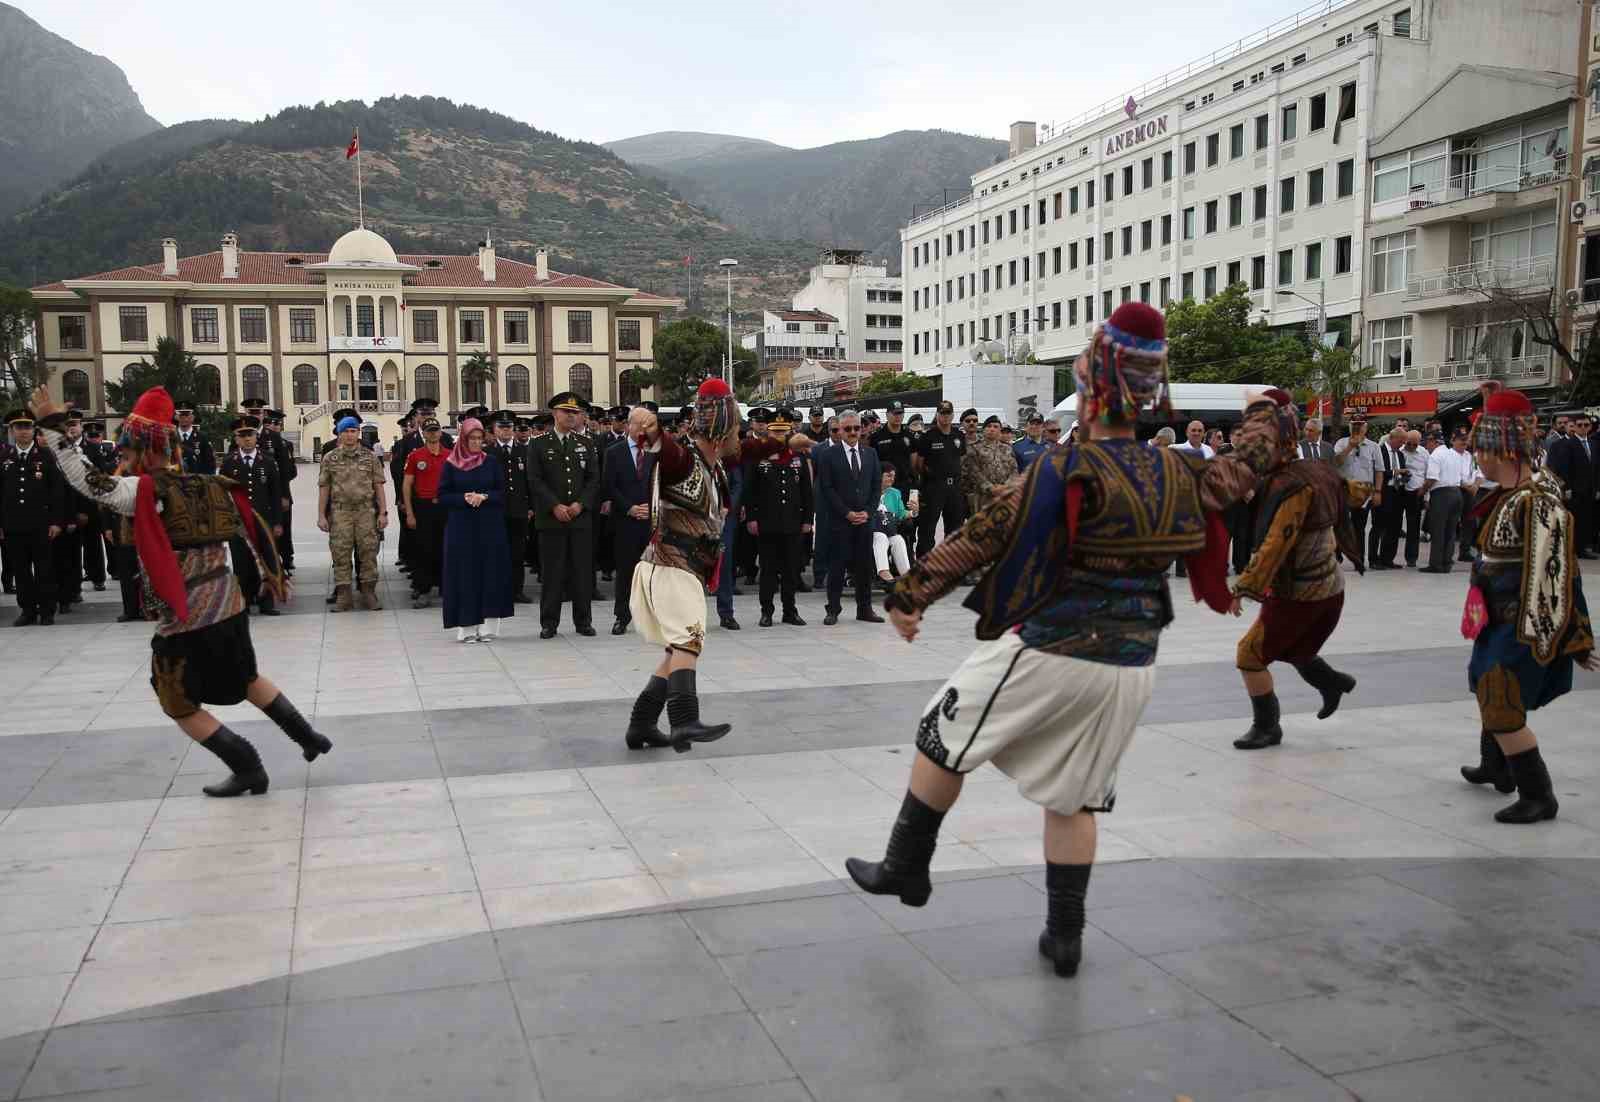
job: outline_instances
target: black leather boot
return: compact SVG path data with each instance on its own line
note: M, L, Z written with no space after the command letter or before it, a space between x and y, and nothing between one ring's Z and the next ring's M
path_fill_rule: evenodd
M1320 692L1323 703L1317 714L1318 719L1328 719L1339 707L1342 696L1352 691L1356 685L1356 679L1333 669L1324 659L1318 657L1306 662L1297 663L1293 666L1305 681Z
M936 846L938 831L945 814L928 806L908 791L893 827L883 859L876 863L852 857L846 860L846 870L856 884L871 894L897 896L904 905L915 907L924 906L932 893L929 869Z
M333 745L330 739L316 731L281 691L263 711L275 723L302 749L305 760L313 761L319 756L330 751Z
M1505 755L1495 738L1486 730L1480 732L1480 764L1476 766L1462 766L1459 771L1464 779L1475 786L1491 782L1497 791L1508 794L1516 790L1517 784L1512 778Z
M630 749L637 750L649 747L664 747L672 745L672 740L658 729L658 721L668 701L668 680L653 675L634 703L625 737L626 746Z
M248 740L238 735L225 726L221 726L200 744L221 759L232 771L232 775L226 780L217 784L204 786L202 790L206 796L224 798L240 796L248 792L252 794L266 794L269 784L269 779L256 750Z
M692 669L671 671L668 680L667 710L671 728L670 743L676 752L686 752L692 749L694 743L716 741L731 732L731 724L708 725L701 722L699 716L699 703L695 684L696 672Z
M1283 735L1280 724L1280 706L1274 691L1250 698L1253 711L1253 723L1245 735L1233 742L1233 747L1244 750L1253 750L1275 746L1281 743Z
M1537 746L1524 752L1507 756L1506 760L1511 776L1515 780L1519 796L1518 800L1495 814L1495 821L1510 824L1529 824L1556 818L1560 806L1553 795L1552 782L1539 750Z
M1076 975L1082 956L1082 936L1085 920L1085 898L1092 865L1059 864L1047 862L1047 924L1039 939L1039 952L1051 961L1058 976L1069 977Z

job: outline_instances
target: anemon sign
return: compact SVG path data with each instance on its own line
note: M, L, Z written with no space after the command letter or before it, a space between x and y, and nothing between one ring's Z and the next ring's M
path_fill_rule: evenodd
M1135 148L1152 139L1164 136L1168 133L1168 116L1163 116L1156 119L1136 124L1106 139L1104 155L1109 157Z

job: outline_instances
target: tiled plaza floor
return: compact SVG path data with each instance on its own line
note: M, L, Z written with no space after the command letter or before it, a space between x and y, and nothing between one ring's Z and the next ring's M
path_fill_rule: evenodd
M733 736L687 755L627 752L619 736L631 698L656 655L635 636L609 637L610 602L595 605L600 637L537 640L537 615L518 616L494 645L457 646L434 610L325 615L329 560L301 501L299 594L285 617L252 622L260 664L337 744L314 766L248 706L223 712L260 747L274 781L267 797L212 802L198 793L221 769L161 716L147 682L148 626L115 624L112 593L97 594L54 628L0 629L0 1098L179 1099L1102 1099L1596 1099L1600 1089L1600 747L1594 736L1600 677L1536 716L1563 808L1556 823L1510 829L1490 819L1505 798L1465 786L1454 771L1477 747L1457 622L1466 578L1377 573L1355 581L1329 655L1361 683L1334 719L1318 723L1307 687L1283 682L1286 745L1250 756L1230 749L1249 712L1230 659L1243 624L1180 603L1163 643L1157 692L1126 762L1091 888L1085 969L1073 982L1049 975L1032 948L1043 914L1037 811L992 769L975 775L945 825L933 902L919 911L860 894L841 878L845 855L879 853L904 786L914 716L971 643L971 616L952 598L913 647L868 624L822 628L819 597L801 599L810 627L757 629L754 595L738 599L743 632L711 631L701 683L706 717L734 722Z

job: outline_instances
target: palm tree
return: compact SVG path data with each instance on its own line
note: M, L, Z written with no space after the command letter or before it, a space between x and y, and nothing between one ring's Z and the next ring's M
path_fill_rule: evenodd
M476 351L462 364L461 375L466 395L478 394L477 402L464 404L488 404L490 396L490 385L497 377L497 368L495 362L482 351Z

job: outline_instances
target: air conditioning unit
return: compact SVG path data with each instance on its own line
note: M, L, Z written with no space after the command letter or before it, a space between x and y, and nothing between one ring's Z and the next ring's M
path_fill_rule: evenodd
M1580 200L1576 200L1571 203L1570 208L1570 221L1574 223L1582 223L1588 214L1588 205L1586 201Z
M1564 296L1565 303L1568 308L1576 308L1582 303L1582 292L1578 289L1569 289Z

